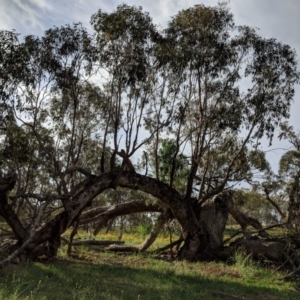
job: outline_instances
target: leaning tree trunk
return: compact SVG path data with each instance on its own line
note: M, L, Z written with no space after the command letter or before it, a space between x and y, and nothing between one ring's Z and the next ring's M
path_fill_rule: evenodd
M218 249L224 229L225 220L227 220L227 205L228 197L215 197L212 203L205 204L200 210L200 214L196 214L191 204L186 201L177 191L160 181L149 177L126 171L116 173L112 172L102 174L99 176L90 176L80 183L76 193L70 197L63 200L64 208L63 212L36 230L34 237L24 250L30 260L42 255L49 257L56 255L57 250L60 244L60 235L76 221L81 213L91 202L95 197L107 189L118 186L131 189L140 190L150 194L159 199L167 209L170 209L173 215L181 225L184 244L179 254L179 258L190 260L215 258L217 249ZM23 244L27 239L28 233L20 223L11 221L17 217L10 211L0 211L18 237ZM217 227L213 228L217 223Z
M147 200L136 200L127 202L116 204L110 206L94 208L84 212L80 215L75 223L69 239L67 254L70 255L72 249L73 239L77 232L78 226L89 223L93 222L97 222L97 225L94 231L94 235L97 235L100 231L111 219L115 219L116 217L125 215L133 213L146 212L160 212L163 210L161 206L154 202L150 202Z
M141 251L142 252L147 250L155 241L160 232L163 227L167 222L167 221L173 217L171 212L172 211L168 210L165 212L160 214L152 228L150 233L149 234L141 244L136 246L126 246L112 245L107 248L107 250L112 251L116 251L114 252L120 251L133 252L137 252Z
M233 200L231 200L228 204L229 213L230 213L237 223L241 226L242 232L245 238L245 239L249 239L252 237L252 233L250 231L246 231L249 226L253 227L256 231L255 233L264 238L269 238L269 235L264 231L262 226L259 221L253 218L248 216L240 211L236 205L235 205Z
M194 213L192 206L174 189L160 181L149 177L126 171L124 171L117 173L105 173L97 177L93 177L93 182L73 201L68 203L65 207L73 211L72 213L80 212L89 200L87 198L91 199L106 189L117 186L144 191L159 199L165 207L170 209L173 215L179 222L183 230L184 247L180 253L180 258L191 260L195 260L199 258L206 258L211 257L211 248L207 247L208 241L208 230L204 225L199 223L198 218Z
M228 216L228 204L232 197L232 192L223 192L205 202L200 208L196 209L198 212L196 217L198 221L199 232L194 232L188 229L188 233L184 240L184 244L179 253L179 258L186 259L194 259L209 260L218 258L218 253L223 245L223 236Z
M26 247L24 251L29 259L35 259L39 256L44 255L49 258L56 255L60 242L60 235L76 221L81 213L91 202L95 197L107 189L117 186L143 191L152 195L160 200L166 208L170 209L173 215L179 222L183 230L184 247L180 253L180 258L191 260L204 257L211 257L211 249L209 241L208 229L203 222L199 223L199 216L195 216L192 206L185 201L177 191L158 180L131 172L124 171L117 173L105 173L99 176L92 176L88 177L81 183L79 192L63 201L64 207L64 211L48 222L36 230L34 237ZM29 233L24 228L20 222L15 222L14 219L18 221L16 215L10 210L5 210L0 212L16 234L20 242L20 246L26 242Z
M165 212L160 214L151 230L151 231L144 241L139 245L137 247L139 251L146 251L155 241L161 231L161 230L163 227L172 216L171 212L169 210Z

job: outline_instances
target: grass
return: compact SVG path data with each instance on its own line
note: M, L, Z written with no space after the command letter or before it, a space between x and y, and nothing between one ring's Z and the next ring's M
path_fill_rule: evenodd
M44 263L29 263L22 265L11 265L0 271L0 299L38 299L50 300L62 299L87 300L96 299L134 299L138 300L175 299L209 299L243 299L247 300L258 299L270 300L291 299L300 299L300 295L297 291L297 282L286 282L281 280L282 274L274 273L271 269L261 268L248 257L238 251L232 259L232 264L209 262L211 263L191 263L179 261L168 262L163 260L156 259L139 254L127 256L96 251L90 247L80 247L76 258L66 258L65 253L65 248L61 249L58 258L52 261ZM143 237L138 234L129 235L123 238L135 244L142 241ZM110 238L114 239L116 233L111 233L100 237L106 239ZM161 236L162 242L169 243L169 237ZM86 233L80 232L82 239Z
M101 254L86 250L78 259L59 258L54 261L46 263L29 263L23 266L10 266L1 271L0 294L0 299L82 299L144 299L250 299L299 299L300 295L295 291L295 283L279 281L279 275L271 275L265 270L243 264L230 266L225 264L215 263L206 263L168 262L140 256L124 256L101 253Z
M125 231L122 236L122 240L125 241L125 245L131 246L136 245L134 246L141 244L144 240L146 238L147 234L142 234L138 232L133 232ZM148 249L150 250L154 250L158 248L162 247L170 243L170 238L169 234L160 234L155 241L155 243ZM112 230L107 233L103 230L96 236L97 241L102 239L107 240L118 240L119 232L118 230ZM88 238L88 233L84 230L80 230L76 236L75 235L75 239L79 238L83 240ZM180 236L172 234L172 241L176 241L179 237ZM68 238L71 230L67 230L64 236Z

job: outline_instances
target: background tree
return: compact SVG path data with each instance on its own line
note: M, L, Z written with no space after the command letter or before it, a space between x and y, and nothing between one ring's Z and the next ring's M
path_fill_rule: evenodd
M296 240L299 236L300 230L299 218L300 214L300 192L299 187L300 181L300 138L299 133L295 133L292 126L288 126L288 122L281 125L282 132L279 138L284 138L288 140L293 146L292 150L288 151L281 157L279 169L279 175L281 176L282 180L286 182L285 192L288 196L288 207L286 219L289 227L290 233Z

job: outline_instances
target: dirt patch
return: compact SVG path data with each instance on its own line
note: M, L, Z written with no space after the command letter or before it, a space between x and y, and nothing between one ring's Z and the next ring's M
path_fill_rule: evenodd
M212 263L207 263L202 265L201 265L198 271L199 275L203 276L216 277L224 276L234 278L242 278L242 276L239 271L234 269L234 268L223 265Z
M256 296L256 299L259 300L283 300L285 299L280 297L269 295L264 294L262 295ZM250 300L249 296L248 298L244 298L246 299L248 300L248 299ZM251 299L253 299L252 297Z
M236 295L219 291L215 291L210 293L219 299L224 299L228 300L232 299L247 300L254 300L252 299L259 300L284 300L286 299L275 296L263 294L262 295L248 296Z

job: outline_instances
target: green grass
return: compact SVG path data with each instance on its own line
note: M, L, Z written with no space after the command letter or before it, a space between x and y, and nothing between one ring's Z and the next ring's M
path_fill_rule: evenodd
M124 231L122 238L122 241L125 241L125 245L130 246L135 246L140 244L144 241L148 234L142 234L138 232L134 232ZM119 229L109 231L107 234L104 229L99 232L99 233L96 237L92 236L97 240L102 240L100 239L111 240L118 240L119 233ZM168 234L160 234L155 241L155 242L149 249L150 251L164 246L170 243L170 235ZM83 240L88 239L88 233L84 230L79 230L78 234L74 238L75 240L79 238ZM64 235L68 240L71 231L69 228ZM179 237L178 235L174 234L172 236L172 241L176 241Z
M138 299L142 300L171 299L264 299L272 300L285 299L300 299L300 294L296 292L296 282L284 282L280 280L280 274L272 274L270 270L259 268L246 257L237 254L235 258L236 264L231 266L221 263L206 263L168 262L138 255L127 256L96 252L82 247L82 252L77 259L69 259L65 257L61 257L51 262L43 263L31 263L21 266L12 265L0 271L0 299L78 299Z
M261 268L247 256L240 252L236 253L232 259L231 265L223 263L192 263L176 261L170 262L152 258L146 255L138 254L128 256L97 251L95 247L87 247L81 246L74 249L75 255L71 258L66 257L66 246L59 250L58 258L50 262L40 263L29 263L22 265L10 265L0 271L0 299L38 299L50 300L63 299L85 300L98 299L137 299L141 300L172 299L209 299L264 299L268 300L291 299L300 299L300 294L297 290L297 282L286 282L281 280L282 274L276 273L271 269ZM127 233L122 237L128 245L139 244L145 238L140 234L131 234ZM169 243L169 235L161 235L152 249ZM118 232L111 232L107 234L101 233L96 239L116 239ZM80 231L78 236L83 239L87 238L86 232Z

